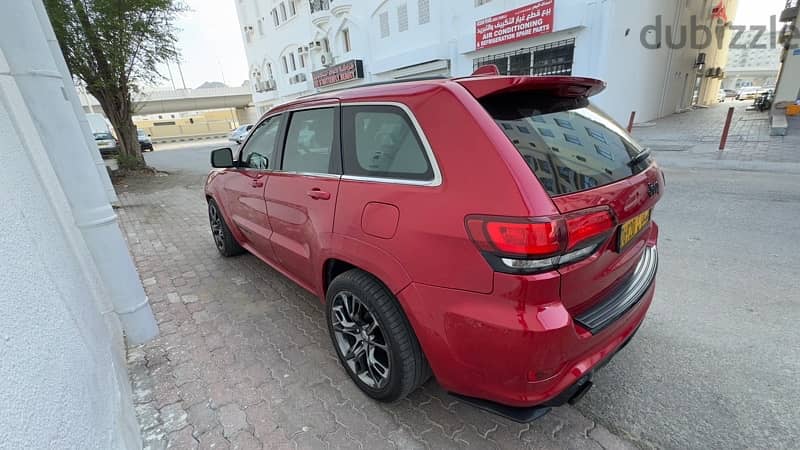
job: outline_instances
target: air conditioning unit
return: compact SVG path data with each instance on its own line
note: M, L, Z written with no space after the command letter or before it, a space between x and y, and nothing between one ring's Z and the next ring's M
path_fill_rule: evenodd
M320 60L322 65L327 67L333 64L333 58L331 54L329 53L323 53Z

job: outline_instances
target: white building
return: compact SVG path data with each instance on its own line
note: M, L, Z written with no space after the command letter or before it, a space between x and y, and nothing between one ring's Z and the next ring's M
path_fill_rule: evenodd
M737 89L748 86L775 86L779 70L782 47L778 43L778 32L767 33L756 30L747 30L738 35L729 50L728 63L725 70L726 76L722 86L727 89Z
M690 106L695 92L699 103L712 103L720 85L730 34L714 13L726 13L728 25L734 18L737 0L724 0L725 9L718 11L719 0L612 0L600 2L585 0L375 0L235 0L249 63L255 103L260 113L285 100L322 90L353 86L361 83L435 75L466 76L482 64L495 63L504 74L566 74L595 77L608 81L608 89L595 100L617 120L626 123L631 112L637 111L637 121L652 120ZM700 49L691 47L692 16L698 25L708 27L711 44ZM719 45L715 32L723 30Z
M103 189L109 181L41 0L20 0L5 3L0 18L0 180L0 202L4 208L0 218L0 331L0 448L118 449L142 447L125 364L125 344L141 344L157 334L156 324L109 200L115 199L114 192Z

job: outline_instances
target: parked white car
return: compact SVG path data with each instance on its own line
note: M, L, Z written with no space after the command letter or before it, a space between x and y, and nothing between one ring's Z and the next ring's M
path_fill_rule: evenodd
M232 132L230 134L228 139L235 142L239 144L243 141L249 132L253 128L253 124L246 124L237 128Z

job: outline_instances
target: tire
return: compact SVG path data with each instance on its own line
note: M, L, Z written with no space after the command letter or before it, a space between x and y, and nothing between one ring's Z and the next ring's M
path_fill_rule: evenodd
M329 332L334 347L342 365L355 384L368 396L382 402L393 402L403 398L423 384L431 375L431 370L416 337L397 300L386 287L371 275L358 269L353 269L339 275L331 282L326 295L326 313Z
M246 252L235 239L226 223L223 215L218 205L213 199L208 199L208 206L209 220L215 245L220 254L226 257L230 257L239 255Z

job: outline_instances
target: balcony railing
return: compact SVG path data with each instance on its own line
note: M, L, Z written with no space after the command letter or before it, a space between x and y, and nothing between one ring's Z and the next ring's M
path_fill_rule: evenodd
M330 0L309 0L311 12L312 14L316 12L326 11L330 9Z

